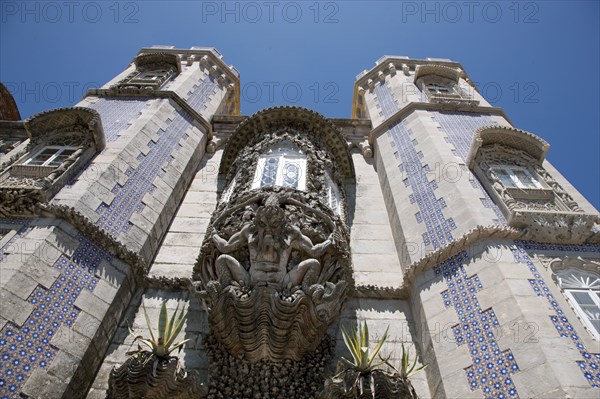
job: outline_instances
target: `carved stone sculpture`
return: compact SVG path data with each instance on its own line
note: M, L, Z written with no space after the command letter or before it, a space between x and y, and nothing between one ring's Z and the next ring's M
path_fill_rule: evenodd
M305 353L315 350L325 335L327 327L337 317L346 297L349 284L349 264L348 234L343 223L325 206L317 201L308 206L309 197L292 189L264 188L238 197L236 202L216 213L212 223L214 230L206 238L195 271L197 281L193 283L193 291L205 300L209 308L211 327L214 335L231 355L243 355L251 361L267 360L278 361L289 359L299 361Z

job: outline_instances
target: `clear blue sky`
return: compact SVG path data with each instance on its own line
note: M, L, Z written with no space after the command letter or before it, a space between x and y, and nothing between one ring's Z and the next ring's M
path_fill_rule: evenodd
M226 62L235 65L241 73L243 91L241 112L248 115L268 106L290 104L308 107L330 117L350 117L354 77L364 69L370 69L382 54L405 55L413 58L440 57L461 62L484 95L495 105L503 108L516 126L541 136L551 144L548 158L596 207L600 208L600 61L600 9L598 1L531 1L527 2L473 1L428 2L412 1L276 2L272 1L228 2L156 1L94 2L74 1L26 2L1 0L0 5L0 78L13 93L24 118L47 109L72 105L81 99L85 87L95 87L104 83L125 68L141 47L160 44L186 48L193 46L213 46L223 53Z

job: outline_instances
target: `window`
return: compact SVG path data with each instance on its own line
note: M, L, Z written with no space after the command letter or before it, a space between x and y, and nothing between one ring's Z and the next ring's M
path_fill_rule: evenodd
M284 142L277 146L273 147L260 157L258 163L252 187L253 189L271 185L294 188L300 190L305 190L306 172L306 157L301 151L297 149L290 143Z
M455 93L454 89L450 86L446 85L442 85L438 83L428 83L425 85L427 90L432 94L455 94Z
M75 153L79 149L76 147L48 146L42 149L35 154L24 162L22 163L26 165L37 166L43 166L58 167L66 160Z
M557 274L559 284L575 311L596 339L600 339L600 277L591 273L582 272L576 269L569 269Z
M131 83L144 83L149 81L152 82L156 82L161 83L167 79L172 72L169 70L161 69L159 70L149 70L141 72L131 80Z
M534 178L527 168L507 166L494 166L492 169L505 188L537 189L541 189L542 187L535 177Z
M340 198L339 191L337 186L332 179L330 174L327 171L325 174L325 181L326 191L328 202L329 207L337 214L341 214L340 202Z
M237 180L240 174L240 171L238 171L223 194L222 197L222 202L227 202L230 200L231 196L233 193Z

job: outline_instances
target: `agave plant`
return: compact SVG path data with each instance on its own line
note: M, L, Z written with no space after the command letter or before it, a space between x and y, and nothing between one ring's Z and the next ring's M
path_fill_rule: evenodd
M187 371L181 366L177 357L171 354L176 350L181 350L183 346L189 339L178 342L174 341L182 329L185 321L185 309L179 311L179 305L170 318L165 303L163 303L160 312L156 334L151 325L147 310L143 304L142 305L150 337L136 336L133 342L138 341L147 347L143 347L138 343L136 350L126 352L130 356L123 365L114 367L109 377L108 399L153 399L174 398L182 399L203 398L207 395L207 391L200 381L200 376L197 370ZM130 327L130 333L134 334Z
M369 335L367 323L364 321L362 329L359 324L358 329L352 327L349 334L342 326L342 333L345 344L353 357L353 361L349 361L347 358L341 357L342 361L347 364L353 369L361 373L366 373L386 362L382 358L380 363L374 364L373 363L380 351L387 338L388 326L382 338L377 344L373 351L369 354Z
M358 329L352 328L349 332L342 326L342 337L352 357L352 361L342 357L338 367L344 364L348 366L326 382L324 391L320 395L321 399L378 398L417 398L416 393L408 377L425 368L425 366L416 367L417 357L411 364L409 352L402 347L402 363L399 370L389 363L389 358L383 358L379 354L387 338L388 328L382 337L377 343L372 351L369 350L369 335L367 323L363 322L362 328L359 323ZM394 372L387 372L379 367L386 363Z
M159 315L157 335L155 335L151 325L148 313L143 303L142 304L144 314L148 329L150 334L150 338L146 338L140 335L136 336L133 342L139 341L148 347L150 350L146 350L139 345L136 350L128 352L127 355L144 355L151 354L155 355L154 371L156 368L156 363L169 357L173 351L182 349L183 345L191 339L188 339L175 343L175 340L183 327L185 320L185 308L183 308L178 316L179 304L171 318L169 317L165 302L163 302ZM130 327L129 329L130 333L134 334Z
M415 356L411 365L410 360L410 350L406 351L403 343L402 345L402 353L401 366L399 370L393 366L386 360L386 364L396 371L397 374L403 379L407 380L409 377L426 368L428 365L424 364L416 368L417 356Z

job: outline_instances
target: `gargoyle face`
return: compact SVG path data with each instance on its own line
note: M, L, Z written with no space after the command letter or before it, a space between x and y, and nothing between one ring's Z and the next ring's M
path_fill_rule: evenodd
M284 212L280 207L270 206L266 206L259 208L256 214L255 223L259 238L263 239L267 239L271 238L280 239L283 235L285 223L285 216Z

